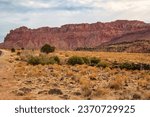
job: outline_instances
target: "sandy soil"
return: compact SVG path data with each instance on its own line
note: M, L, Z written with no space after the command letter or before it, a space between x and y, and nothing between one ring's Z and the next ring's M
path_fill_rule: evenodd
M12 95L11 95L10 91L14 88L15 88L17 82L16 81L13 76L14 75L13 64L9 63L9 59L11 54L9 51L3 50L1 51L3 52L2 55L0 57L0 99L14 99L16 98Z
M62 65L43 65L45 66L39 65L35 66L29 65L26 62L18 60L19 56L7 50L2 50L3 52L2 56L0 56L0 99L3 100L34 100L39 99L56 100L58 99L63 100L74 99L72 100L87 99L129 99L150 99L150 71L144 70L126 71L128 70L113 69L107 68L103 69L95 67L84 65L80 65L72 66L64 64ZM97 52L89 56L100 56L104 59L109 59L109 60L113 59L117 60L122 61L122 59L127 59L131 58L131 61L139 61L144 60L142 61L148 62L150 58L146 55L130 54L123 57L117 53L115 58L113 53L98 53ZM89 53L84 52L84 54L79 52L80 53L68 52L57 52L53 54L60 56L58 57L63 58L67 58L75 54L87 56Z

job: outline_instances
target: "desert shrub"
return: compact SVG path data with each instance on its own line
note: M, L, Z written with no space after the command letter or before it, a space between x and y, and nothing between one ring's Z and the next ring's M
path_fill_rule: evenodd
M120 88L120 84L115 81L114 81L109 84L109 88L117 90L121 89Z
M17 55L20 56L21 54L21 52L17 52Z
M39 56L40 62L40 64L44 65L49 64L59 64L60 62L60 60L58 56L54 56L50 57L46 55L41 55Z
M48 94L55 95L53 94L58 95L62 95L64 93L59 89L57 89L53 88L55 89L50 89L48 92Z
M67 63L70 65L74 65L79 64L79 65L84 64L84 62L82 58L83 57L73 56L69 58Z
M22 50L24 50L23 46L21 49Z
M150 64L140 63L127 62L121 63L114 62L113 64L112 62L112 66L111 64L112 68L117 68L129 70L150 70Z
M91 87L84 84L81 86L82 91L82 95L85 97L87 97L91 96L92 92L91 88L89 88Z
M65 57L69 57L69 55L67 54L65 54Z
M140 63L135 63L137 64L133 64L133 70L150 70L150 64Z
M130 63L126 62L121 64L120 65L121 70L122 69L126 69L131 70L132 68L132 64Z
M120 66L120 65L117 61L113 61L111 64L111 68L119 68Z
M57 56L52 56L54 57L50 57L54 59L57 64L60 64L60 58Z
M27 61L32 57L34 53L31 51L25 50L21 52L19 58L20 56L20 60L25 61Z
M46 65L46 64L50 64L50 58L48 56L44 55L40 55L39 58L39 64Z
M150 70L150 64L141 64L141 68L145 70Z
M53 56L49 58L48 64L59 64L60 62L60 60L58 56Z
M137 93L134 93L132 97L132 100L141 100L141 94Z
M109 64L105 62L99 62L97 65L97 67L101 67L104 68L109 67Z
M69 58L67 63L71 65L80 64L78 65L86 64L92 66L96 66L100 61L100 59L95 57L89 58L87 57L83 57L73 56Z
M47 53L54 52L55 51L55 47L53 47L47 44L46 44L41 48L41 52L45 53L49 54Z
M36 65L40 64L44 65L53 64L59 64L60 63L60 59L56 56L49 57L45 55L39 55L41 56L37 56L33 57L34 56L29 57L28 61L27 62L32 65Z
M139 63L132 63L124 62L126 63L122 63L120 66L121 69L134 70L150 70L150 65L149 64Z
M92 86L91 81L86 77L81 77L79 80L79 82L81 86L81 92L82 90L81 94L85 97L90 97L92 93L92 87L91 89Z
M82 57L83 60L85 64L90 64L90 61L88 57Z
M12 53L16 51L15 50L13 47L11 50Z
M126 62L121 64L120 63L120 67L121 69L134 70L140 70L141 69L141 65L139 64L132 63Z
M38 56L33 56L29 57L27 61L29 63L27 64L36 65L40 64L40 60Z
M100 59L96 57L92 57L91 59L90 57L90 65L92 66L96 66L100 61Z
M137 64L133 63L130 65L132 66L132 70L141 70L142 66L141 68L141 64Z
M19 58L15 58L16 62L17 61L21 60Z
M110 88L98 87L95 89L94 95L98 97L101 96L103 96L109 93L110 92L109 89Z

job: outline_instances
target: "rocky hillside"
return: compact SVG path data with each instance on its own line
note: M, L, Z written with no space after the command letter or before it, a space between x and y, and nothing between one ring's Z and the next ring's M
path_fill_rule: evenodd
M46 43L47 43L56 47L57 49L70 50L82 47L91 48L96 47L104 43L108 42L113 41L124 35L131 33L135 33L140 31L144 31L150 29L150 25L140 21L116 20L118 21L103 23L99 22L91 24L72 24L64 25L60 27L52 28L48 27L44 27L36 29L30 29L24 26L10 31L5 38L3 44L0 44L0 47L6 48L10 48L15 47L13 48L18 48L37 49L44 45Z
M112 52L122 52L137 53L150 53L150 41L148 40L142 40L144 41L139 40L141 41L126 42L119 43L115 44L106 45L104 46L100 46L96 48L93 49L95 50L101 51Z
M150 30L145 30L143 31L142 31L126 34L122 36L111 40L111 41L101 44L100 46L96 47L98 50L105 51L126 52L139 52L150 53Z

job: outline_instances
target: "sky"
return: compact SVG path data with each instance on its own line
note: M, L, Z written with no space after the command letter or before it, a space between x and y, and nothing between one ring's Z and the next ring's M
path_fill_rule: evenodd
M125 20L139 20L144 21L148 23L150 23L150 0L0 0L0 42L3 42L4 38L9 31L13 29L17 28L21 26L26 26L30 28L37 28L46 26L53 27L58 27L65 24L84 23L106 22L113 21L120 19Z

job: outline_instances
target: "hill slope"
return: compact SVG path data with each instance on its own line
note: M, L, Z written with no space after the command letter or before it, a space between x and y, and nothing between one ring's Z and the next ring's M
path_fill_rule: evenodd
M106 43L104 43L97 47L98 50L107 51L123 52L142 52L149 53L150 51L150 30L144 30L146 31L141 31L137 32L124 35L120 37L114 39Z

